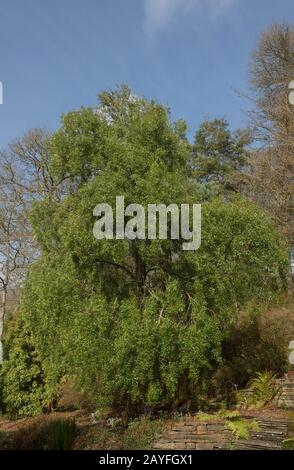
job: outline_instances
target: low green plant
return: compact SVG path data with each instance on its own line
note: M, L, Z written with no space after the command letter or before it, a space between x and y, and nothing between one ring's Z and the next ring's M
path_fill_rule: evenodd
M239 418L231 420L228 419L226 422L226 426L233 434L237 439L248 439L250 435L250 431L259 431L259 426L257 422L255 421L251 421Z
M62 419L57 417L53 417L49 415L41 415L40 417L34 418L28 422L22 420L22 424L13 431L1 432L0 430L0 448L10 450L66 450L71 448L75 435L76 427L74 419L70 418Z
M215 421L219 419L220 418L220 414L219 416L214 414L209 414L200 412L200 413L197 414L197 420L201 421L202 422Z
M242 408L248 409L251 404L251 398L248 392L248 390L240 390L235 394L237 404Z
M242 418L237 410L233 410L225 411L221 410L218 414L221 418L225 419L225 423L226 427L230 430L237 439L248 439L251 431L259 431L259 426L257 422L248 420Z
M217 414L213 414L199 413L197 416L197 420L205 422L223 420L225 421L225 425L232 433L237 439L248 439L250 435L250 431L259 431L259 426L256 421L252 421L242 418L237 410L220 410Z
M237 404L244 408L262 408L267 405L276 398L280 391L280 387L276 384L276 375L271 372L258 372L256 375L249 383L248 389L244 390L241 390L236 393L236 400Z
M221 418L225 418L226 420L230 420L239 419L240 417L240 415L238 411L236 410L229 410L231 411L225 410L221 410L218 414Z
M111 428L111 429L115 429L122 425L122 419L117 417L110 417L107 421L107 426Z
M264 406L268 404L276 397L279 392L280 388L276 383L276 375L271 372L258 372L255 378L251 381L249 385L249 389L251 393L250 401L254 404L261 405L259 406Z
M76 429L75 420L73 419L65 419L63 420L51 420L45 423L41 426L38 447L44 450L68 450L74 438Z
M294 438L288 438L290 439L286 439L282 442L282 446L283 450L294 450Z
M120 426L112 428L106 425L106 421L98 423L96 426L88 426L82 429L77 436L73 449L96 450L144 450L151 449L154 443L162 432L163 427L163 423L162 419L152 419L148 416L141 416L126 423L122 423Z
M162 430L162 424L161 420L151 420L147 417L143 417L135 420L130 423L127 428L124 435L124 443L123 448L127 450L139 450L150 449L155 440Z

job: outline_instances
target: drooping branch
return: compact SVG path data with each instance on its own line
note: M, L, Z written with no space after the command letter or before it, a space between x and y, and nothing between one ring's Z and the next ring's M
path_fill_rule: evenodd
M110 266L114 267L114 268L122 270L125 272L137 283L139 281L135 278L137 277L126 267L127 266L121 265L112 261L109 261L96 258L95 261L95 262Z

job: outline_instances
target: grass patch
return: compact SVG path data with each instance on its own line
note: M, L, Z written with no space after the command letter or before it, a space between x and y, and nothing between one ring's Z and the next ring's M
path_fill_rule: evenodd
M205 422L215 421L219 421L221 417L220 415L212 414L202 413L198 413L196 417L198 421Z
M117 426L112 426L109 420L103 423L100 423L81 430L77 436L74 446L75 449L96 450L147 450L151 448L154 442L161 433L162 431L162 420L158 419L151 419L146 416L145 416L130 421L126 426L118 422Z
M160 420L151 420L145 417L139 419L132 421L128 426L125 432L124 437L124 449L129 450L144 450L152 448L153 441L160 435L162 428L162 424Z
M53 420L46 422L42 425L40 429L40 433L37 446L41 449L46 450L65 450L69 449L73 441L75 434L76 427L74 419L67 419L65 420Z
M70 449L75 436L76 429L75 420L71 418L67 418L59 419L48 416L41 416L41 417L34 419L29 425L15 431L0 433L0 447L10 450L65 450Z

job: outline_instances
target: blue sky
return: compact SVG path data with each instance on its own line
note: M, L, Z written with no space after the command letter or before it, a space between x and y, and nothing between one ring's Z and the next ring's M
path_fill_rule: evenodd
M95 105L97 92L111 88L122 82L129 84L136 94L157 99L171 107L174 118L185 118L191 128L190 136L203 119L226 115L233 129L246 123L245 111L248 103L236 95L236 90L245 91L248 85L248 65L250 53L261 31L265 29L274 21L292 22L294 18L293 0L49 0L0 0L0 79L4 87L4 104L0 106L0 148L4 148L9 142L34 127L44 127L51 130L58 128L61 113L84 106Z

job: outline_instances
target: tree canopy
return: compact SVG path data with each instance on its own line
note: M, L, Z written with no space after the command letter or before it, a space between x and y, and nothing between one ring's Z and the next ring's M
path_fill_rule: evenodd
M158 103L135 97L125 85L118 91L101 93L99 108L86 108L63 116L61 128L52 136L49 143L50 173L66 187L60 200L46 196L32 204L31 221L42 255L32 267L22 296L21 317L29 332L29 339L41 364L39 372L43 386L41 402L54 398L60 379L67 374L75 377L81 388L88 391L99 404L125 408L129 411L168 406L189 399L194 403L211 374L222 362L222 345L237 317L238 311L252 301L261 301L286 286L289 268L287 253L281 237L268 218L254 205L238 196L204 197L201 178L191 171L193 149L185 137L186 126L183 120L173 124L168 110ZM124 196L126 203L163 204L202 203L202 243L199 251L183 252L180 240L96 240L93 235L93 209L99 203L106 202L115 207L116 195ZM240 141L231 138L224 122L219 121L212 124L212 130L221 133L221 144L224 148L207 150L214 159L216 151L224 155L220 161L239 160ZM7 355L5 368L13 368L17 357L15 350L20 344L12 342L12 352ZM211 128L205 124L198 134L197 141L199 146ZM3 390L7 400L12 387Z

